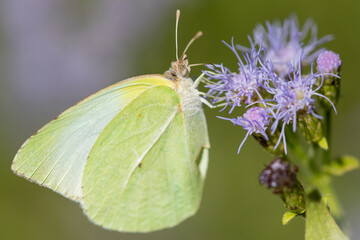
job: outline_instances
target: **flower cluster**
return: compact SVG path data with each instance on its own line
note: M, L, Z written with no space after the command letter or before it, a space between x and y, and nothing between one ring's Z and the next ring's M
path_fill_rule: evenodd
M281 24L277 22L271 24L267 22L265 27L259 25L254 31L253 38L249 36L250 48L234 44L233 38L230 44L224 43L234 52L238 62L238 72L233 72L221 64L208 65L209 70L205 72L207 80L208 95L214 105L224 106L223 110L229 107L229 115L236 108L243 106L247 109L244 115L234 118L220 117L244 128L247 132L246 136L240 145L240 150L248 136L253 135L256 139L260 136L268 142L273 143L272 147L276 150L281 143L285 155L287 152L285 132L289 124L295 133L298 123L310 117L318 119L323 119L317 106L317 100L325 102L336 111L332 95L323 91L324 87L328 82L323 79L338 79L341 63L339 55L331 51L326 51L319 46L333 38L329 35L318 40L316 26L309 19L300 31L296 18L292 17ZM317 64L317 72L314 71L314 63L315 59ZM305 38L310 40L305 42ZM307 36L310 31L310 37Z

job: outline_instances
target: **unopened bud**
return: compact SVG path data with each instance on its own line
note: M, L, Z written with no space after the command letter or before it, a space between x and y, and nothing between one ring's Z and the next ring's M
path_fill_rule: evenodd
M332 51L327 50L321 53L320 53L316 61L317 63L317 68L319 72L330 73L338 74L340 71L342 63L339 55Z
M309 114L303 116L302 117L298 122L304 136L305 136L306 140L316 143L320 141L323 137L323 129L321 119Z
M337 54L332 51L325 51L318 55L317 61L317 67L318 71L324 74L320 80L323 81L322 86L320 90L320 93L327 97L334 104L336 104L338 100L340 89L340 76L339 76L341 68L342 63L339 54ZM329 109L333 107L326 99L321 99L322 104ZM332 74L336 74L338 76L330 75Z

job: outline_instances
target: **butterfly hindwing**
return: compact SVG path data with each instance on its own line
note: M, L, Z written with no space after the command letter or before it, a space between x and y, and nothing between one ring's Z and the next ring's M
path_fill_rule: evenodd
M37 183L47 187L74 200L80 201L82 196L81 189L81 181L84 169L85 163L91 149L99 135L112 119L126 106L130 103L145 90L158 85L163 85L172 87L172 82L156 75L147 75L133 78L117 83L94 94L75 105L64 112L55 119L46 125L26 141L15 156L12 166L13 171L17 174Z
M207 125L205 115L203 110L199 111L200 110L189 111L183 112L183 122L185 130L186 140L191 158L199 163L200 172L204 180L205 178L208 165L208 152L210 145L208 135ZM199 155L200 150L201 154Z
M202 110L191 118L184 117L181 107L181 100L175 90L164 86L158 86L145 91L119 113L107 126L99 136L89 155L85 168L82 182L83 186L83 202L82 206L87 216L97 224L109 229L130 232L147 232L173 226L195 213L199 206L207 163L207 135L206 124L198 129L192 129L193 133L189 135L187 121L195 121L203 116ZM199 170L197 158L202 158L202 174ZM195 135L201 135L202 140L196 140Z

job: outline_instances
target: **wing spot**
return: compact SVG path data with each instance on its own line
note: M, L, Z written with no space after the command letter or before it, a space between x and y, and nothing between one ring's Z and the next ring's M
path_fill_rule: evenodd
M178 112L182 112L182 110L183 112L182 107L180 102L177 106Z
M142 116L141 113L137 116L140 118Z

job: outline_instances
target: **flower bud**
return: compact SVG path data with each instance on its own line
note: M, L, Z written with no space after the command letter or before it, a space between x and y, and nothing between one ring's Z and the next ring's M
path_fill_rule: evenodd
M320 141L323 137L323 131L321 119L318 118L312 115L306 114L308 115L303 115L299 121L298 121L300 129L301 129L303 134L306 139L307 140L316 143Z
M327 97L332 103L336 104L339 96L340 88L340 76L335 76L340 74L340 72L342 63L339 54L337 54L332 51L325 51L318 55L317 61L317 67L318 71L324 74L320 80L323 81L322 86L320 90L320 93ZM332 108L332 106L329 102L324 99L321 99L321 103L328 109ZM330 75L335 73L336 75Z
M328 51L328 50L319 54L319 55L316 61L317 63L317 68L319 72L330 73L338 74L340 71L342 63L339 55L332 51Z
M296 177L296 174L298 170L297 166L291 167L289 162L287 162L280 158L277 158L270 163L262 172L259 179L261 184L263 184L269 189L273 189L273 193L279 195L285 204L288 209L297 214L303 213L305 209L305 200L303 187Z

